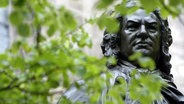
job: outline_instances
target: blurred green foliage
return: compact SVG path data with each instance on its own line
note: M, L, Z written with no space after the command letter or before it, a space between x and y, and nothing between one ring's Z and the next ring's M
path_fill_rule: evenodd
M47 99L55 94L50 93L50 89L60 87L67 89L74 81L72 77L76 77L85 80L88 94L89 94L91 104L97 103L102 91L105 87L110 85L109 80L111 77L106 68L106 61L114 64L116 61L112 58L109 59L93 57L86 54L82 51L83 46L92 47L92 41L88 34L79 23L73 13L63 6L57 8L47 0L10 0L13 11L9 14L9 19L11 23L20 36L4 54L0 54L0 104L45 104L52 103ZM162 17L170 15L174 17L178 16L183 8L184 4L184 0L138 0L140 5L127 9L125 5L126 0L122 0L122 4L114 4L115 0L98 0L96 8L100 11L105 11L102 15L98 17L91 19L85 23L98 25L100 29L106 28L110 32L117 32L119 24L114 18L115 17L106 14L106 11L113 5L115 12L120 13L123 15L129 14L137 10L140 6L145 8L147 12L153 11L156 8L160 8ZM126 91L128 87L130 91L130 96L132 99L139 100L143 104L148 104L156 99L161 98L160 89L163 83L155 74L152 75L146 74L133 78L129 86L124 80L120 80L121 84L114 86L110 89L109 94L105 102L107 104L123 104L124 102L121 97ZM141 55L135 54L131 59L138 59L143 68L155 69L155 64L150 58L140 58ZM30 45L27 38L32 36L36 36L36 43ZM0 0L0 6L3 7L9 6L8 0ZM66 99L62 99L62 104L70 104L71 102ZM44 28L47 28L46 36L40 31ZM57 34L57 38L53 38L48 41L46 37L53 37ZM100 77L102 73L106 76L104 77ZM136 76L136 71L131 74Z

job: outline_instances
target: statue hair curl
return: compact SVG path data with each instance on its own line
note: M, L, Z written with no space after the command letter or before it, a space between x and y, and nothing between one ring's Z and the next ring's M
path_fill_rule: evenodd
M167 19L162 19L160 15L159 10L154 10L153 13L158 19L161 25L161 37L160 56L156 64L157 69L158 69L162 72L168 75L170 74L171 65L170 62L171 56L169 52L169 47L172 43L172 40L171 31L169 27ZM120 51L119 47L120 43L120 31L122 30L120 30L116 33L110 33L106 31L104 33L103 42L102 40L101 47L102 51L105 57L113 56L117 58L117 60L120 60ZM121 27L123 26L122 21L123 21L123 17L120 15L119 14L116 18L119 22Z

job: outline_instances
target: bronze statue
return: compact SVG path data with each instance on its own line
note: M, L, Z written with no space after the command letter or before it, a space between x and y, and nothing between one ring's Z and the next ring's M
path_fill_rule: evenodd
M108 68L114 75L114 82L113 82L115 85L117 77L122 77L127 81L131 80L130 75L130 74L132 70L137 68L139 69L139 66L137 62L133 62L129 60L129 56L136 52L140 52L145 56L151 57L155 62L156 64L156 70L163 79L168 83L167 87L162 89L161 92L163 96L163 100L161 101L155 101L154 104L184 104L184 98L183 94L179 91L177 89L174 83L173 84L172 76L170 73L171 66L170 61L171 56L168 51L170 46L172 42L172 38L170 29L168 25L168 21L161 18L158 10L156 10L149 14L146 14L145 10L141 9L138 9L135 13L122 17L123 16L119 15L116 17L120 24L120 29L118 33L117 34L113 34L106 32L104 34L102 45L101 45L104 56L108 57L110 56L114 56L118 59L116 60L118 61L116 66L113 66L109 65ZM129 100L129 98L125 99L125 103L128 104L140 104L137 102ZM141 69L137 72L141 73Z
M172 75L170 73L171 66L170 61L171 56L169 53L169 46L170 46L172 42L172 38L170 29L168 25L168 21L161 18L158 10L153 11L149 14L146 13L144 9L138 9L137 11L130 15L123 16L119 15L116 17L120 24L120 28L118 32L116 33L109 33L105 31L104 34L103 41L101 45L102 50L105 57L114 56L117 60L117 64L115 65L107 65L108 69L113 75L113 79L112 84L115 85L118 77L122 77L128 82L131 78L130 74L133 69L137 69L140 74L143 70L138 68L140 68L140 67L137 62L129 60L129 56L136 52L140 52L145 56L150 57L154 60L156 64L156 69L153 71L156 71L164 81L168 83L168 85L165 89L165 86L161 91L163 98L162 100L157 100L152 104L184 104L184 98L183 94L179 91L177 89L172 79ZM88 102L88 98L84 90L77 90L76 87L72 87L64 94L69 100L70 98L73 102L78 101L84 102ZM121 98L125 100L125 104L140 104L138 103L140 102L131 100L129 97L124 97L126 98ZM100 101L100 104L104 103Z

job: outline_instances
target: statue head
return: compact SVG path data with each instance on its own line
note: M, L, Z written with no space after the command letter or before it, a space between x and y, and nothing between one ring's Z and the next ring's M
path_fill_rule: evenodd
M101 46L104 56L108 57L111 56L115 56L119 62L120 60L124 60L129 61L128 57L135 53L136 52L140 52L145 56L151 57L155 62L156 64L156 68L163 72L169 75L171 66L170 61L171 56L169 53L169 46L171 45L172 41L171 33L170 29L168 25L168 21L161 18L160 14L159 13L159 9L154 11L149 14L146 13L144 9L139 9L132 14L124 16L118 15L116 18L119 22L120 25L119 30L117 33L110 33L106 31L104 33L103 41L101 45Z

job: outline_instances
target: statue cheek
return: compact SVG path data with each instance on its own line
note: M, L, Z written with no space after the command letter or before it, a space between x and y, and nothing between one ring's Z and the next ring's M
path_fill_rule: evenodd
M161 38L160 34L155 34L154 37L154 41L158 44L160 44L160 36Z
M153 33L151 33L150 32L151 36L158 38L162 35L159 34L161 33L157 31Z
M131 33L133 34L129 34L127 38L128 44L126 45L132 45L132 43L134 43L137 39L137 33Z

